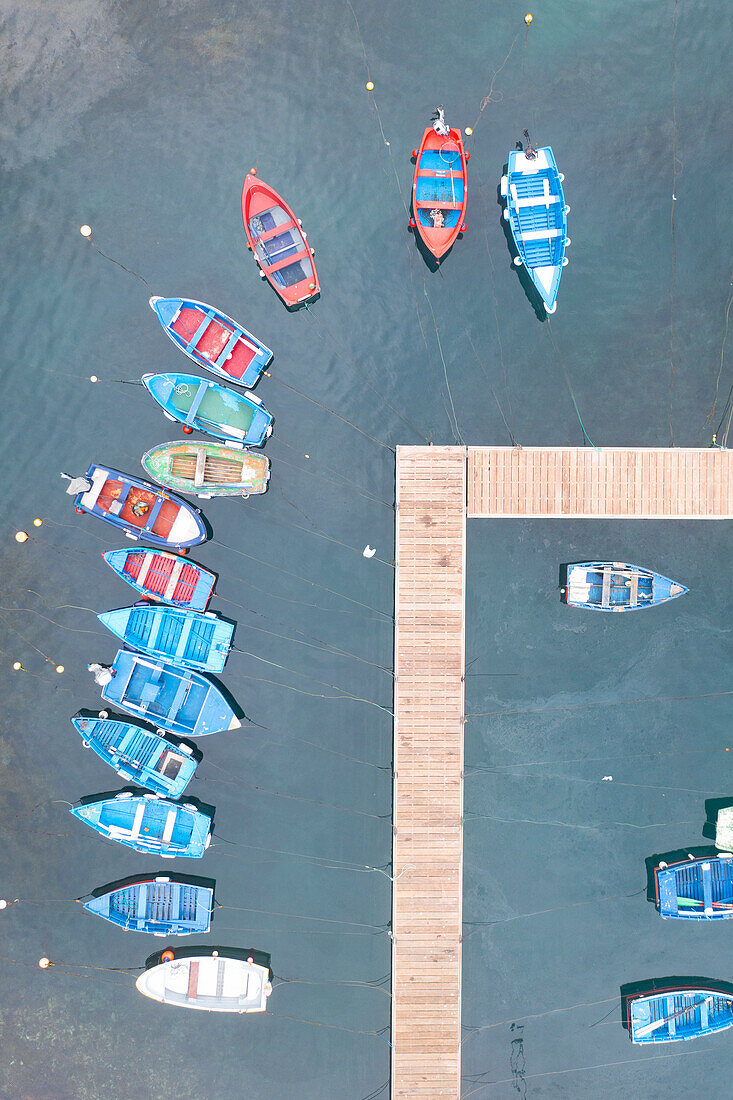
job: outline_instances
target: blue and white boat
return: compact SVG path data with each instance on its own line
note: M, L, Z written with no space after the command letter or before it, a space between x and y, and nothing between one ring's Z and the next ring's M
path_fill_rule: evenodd
M152 731L132 722L122 721L109 717L89 717L79 713L70 720L82 737L84 745L90 748L122 777L161 795L174 799L181 796L194 774L201 755L191 747L161 732Z
M84 909L126 930L148 933L157 936L182 936L197 933L205 934L209 931L214 897L214 882L210 880L196 880L183 876L160 876L135 877L95 890L91 899L84 904Z
M195 429L226 441L231 446L261 446L272 433L273 416L264 406L261 400L248 389L243 395L209 380L188 374L144 374L141 382L159 405L168 419L182 423L186 432Z
M693 1039L725 1030L733 1026L733 986L727 983L705 981L705 985L700 982L674 984L645 993L633 993L626 996L624 1015L632 1042L636 1044L663 1043Z
M138 851L167 858L183 857L202 858L210 843L213 824L212 817L194 806L160 798L153 794L137 795L124 791L110 797L106 796L81 802L69 809L73 815L107 838Z
M657 573L624 562L586 562L567 565L567 585L562 591L564 601L570 606L606 612L621 612L642 609L657 605L682 595L689 591L686 587Z
M125 532L133 540L142 540L164 548L186 549L203 542L209 537L199 510L170 492L152 485L144 480L98 464L91 464L84 478L72 478L66 474L61 475L71 482L66 492L75 496L75 508L78 513L86 512L102 519Z
M98 620L129 647L175 664L199 671L219 672L223 670L232 642L235 624L219 618L214 612L202 613L186 609L144 603L99 614Z
M105 700L157 726L184 737L198 737L238 728L242 724L218 687L201 674L132 652L119 650L111 667L113 678L102 688L102 695Z
M196 564L170 552L145 548L131 548L114 550L102 553L102 557L118 576L147 598L162 601L171 605L204 611L209 601L216 579L214 574Z
M164 298L155 296L150 298L150 304L162 326L174 344L198 365L223 378L243 386L253 386L274 354L242 326L215 308L199 301L179 298Z
M272 991L272 973L269 954L249 949L203 946L168 948L149 957L146 961L146 968L136 981L136 987L140 993L161 1003L192 1009L216 1012L249 1013L266 1011L267 999Z
M543 302L547 314L554 314L562 269L568 262L564 251L571 241L567 236L567 216L569 209L565 202L562 185L564 177L558 171L552 149L546 147L533 150L509 152L507 174L501 178L501 194L506 200L504 218L509 224L518 254L513 263L518 266L524 265Z
M656 901L660 916L665 919L704 920L733 918L733 856L730 852L714 856L699 857L670 864L662 863L655 869Z

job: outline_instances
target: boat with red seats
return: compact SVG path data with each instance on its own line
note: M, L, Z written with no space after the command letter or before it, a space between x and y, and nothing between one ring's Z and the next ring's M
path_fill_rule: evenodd
M448 127L443 117L443 107L438 107L432 125L425 130L419 150L412 150L415 163L412 197L413 216L410 220L410 228L416 228L425 247L438 260L451 248L460 233L466 231L465 218L467 199L467 164L470 154L464 150L461 129Z
M246 177L242 193L242 216L248 244L260 269L261 276L267 279L286 305L291 309L319 295L320 287L312 252L308 244L300 222L288 205L276 191L250 172Z
M215 575L200 566L173 553L145 548L123 549L103 552L102 557L118 576L147 598L160 601L178 607L204 611L208 604L215 582Z

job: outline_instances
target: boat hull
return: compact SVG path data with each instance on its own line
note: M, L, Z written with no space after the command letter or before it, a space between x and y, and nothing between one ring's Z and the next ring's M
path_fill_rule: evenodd
M158 483L174 490L204 498L216 496L239 496L246 497L266 492L270 475L269 460L265 455L245 450L235 450L221 444L198 442L185 442L171 441L152 448L142 456L141 463L145 471Z
M136 987L140 993L161 1003L202 1011L240 1013L257 1013L265 1011L267 999L271 991L272 971L270 967L270 957L267 953L222 947L208 947L199 947L167 949L152 956L146 962L146 970L137 978Z
M537 148L535 158L528 158L524 151L511 151L508 156L507 173L501 180L501 193L506 202L504 217L509 225L518 255L514 264L524 266L541 299L548 315L554 313L562 270L567 263L564 251L570 242L567 236L567 212L560 174L551 147Z
M159 489L143 480L97 464L91 464L85 476L92 486L89 490L75 495L76 512L85 512L104 520L122 531L132 540L142 540L158 547L184 549L205 542L208 536L205 525L198 509L173 494Z
M201 613L193 611L143 603L135 606L98 614L99 621L131 648L174 664L204 672L221 672L224 668L231 645L235 625L221 619L213 612Z
M101 556L117 575L145 597L168 605L202 611L206 610L216 579L215 575L196 564L169 552L140 548L136 549L122 549L105 552Z
M427 250L438 260L453 246L464 225L467 203L467 154L464 148L460 129L451 128L448 135L438 135L432 126L425 129L417 155L413 180L412 198L413 220L417 231ZM430 210L440 210L444 224L436 228Z
M567 565L567 581L562 599L570 606L594 611L619 612L638 610L658 605L685 594L689 589L660 574L624 562L584 562Z
M122 792L116 796L83 802L69 809L72 815L109 839L140 852L159 855L165 858L185 857L190 858L202 858L211 841L212 817L193 807L152 795L137 796Z
M273 417L253 393L240 394L216 383L192 374L144 374L141 382L163 410L167 417L183 424L186 429L195 429L224 440L235 446L262 446L272 432Z
M84 904L85 910L127 931L139 932L160 936L181 936L207 933L210 927L214 896L214 883L203 885L183 876L160 876L128 879L114 885L95 890L91 899Z
M244 228L249 246L262 274L289 308L294 308L316 297L320 292L320 286L311 248L307 244L306 236L292 210L276 191L257 177L247 174L242 193L242 212Z
M172 342L199 366L226 380L242 386L253 386L272 358L272 351L243 327L214 307L193 299L154 297L149 303Z
M107 717L89 717L79 713L70 720L82 737L84 745L92 749L100 759L113 768L124 779L144 787L162 796L175 799L181 796L195 773L200 757L190 747L164 734L147 729L135 723Z

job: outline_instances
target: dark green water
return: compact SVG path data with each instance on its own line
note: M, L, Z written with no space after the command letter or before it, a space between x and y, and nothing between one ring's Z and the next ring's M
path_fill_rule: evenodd
M729 13L713 3L543 3L526 38L520 6L355 4L376 92L368 96L362 47L348 3L16 3L2 4L2 173L5 291L0 309L5 382L2 574L1 895L34 900L2 912L1 1095L46 1100L229 1097L363 1100L389 1079L389 1046L373 1033L389 1025L389 999L370 985L280 984L263 1019L218 1017L165 1009L136 995L133 975L61 966L137 967L163 941L121 932L61 901L158 864L87 832L56 802L115 788L115 775L82 748L67 716L99 700L85 664L112 659L116 647L91 614L134 599L99 559L99 551L125 543L91 518L75 516L57 471L83 472L93 458L135 472L144 449L178 434L141 390L107 381L187 368L147 308L148 288L97 255L77 232L88 221L99 248L142 274L157 294L197 296L239 319L276 351L272 373L256 390L276 417L271 490L260 500L204 502L216 538L192 557L221 574L213 606L238 624L235 652L222 679L253 723L207 740L194 794L215 807L220 844L178 869L216 878L220 910L208 942L269 949L277 976L305 981L377 982L389 972L389 881L362 868L390 861L390 775L389 713L392 657L392 584L393 487L393 453L279 384L287 381L384 443L509 443L527 443L583 443L565 371L594 444L707 445L732 381L725 360L711 420L730 283ZM464 1023L493 1026L465 1041L464 1095L555 1097L726 1094L731 1037L649 1051L630 1046L615 1001L620 983L674 973L733 977L729 928L663 924L643 896L593 901L644 889L646 856L703 842L704 798L732 794L727 698L527 713L527 708L726 691L729 687L729 524L478 522L470 523L467 712L519 711L468 720L466 763L511 768L466 776L466 921L512 920L494 927L466 926ZM572 242L552 327L538 321L511 264L496 197L503 163L525 125L539 144L551 144L565 178ZM467 234L433 275L406 231L412 150L438 101L453 125L474 127ZM243 174L253 166L294 205L316 250L323 295L308 314L289 315L258 277L244 245L239 204ZM561 608L555 589L559 562L600 556L638 561L690 585L691 595L662 609L610 621ZM11 539L18 527L34 532L23 547ZM41 973L42 954L60 964Z

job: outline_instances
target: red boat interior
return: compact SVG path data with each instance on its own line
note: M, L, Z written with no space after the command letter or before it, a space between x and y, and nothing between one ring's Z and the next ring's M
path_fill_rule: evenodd
M158 498L156 494L134 485L130 486L122 507L118 512L111 507L123 495L127 485L123 482L110 478L105 483L97 500L98 507L105 512L119 517L125 524L143 529L148 521L150 511ZM156 518L152 531L163 538L167 537L179 510L179 506L169 499L165 499Z
M155 564L148 569L143 588L154 595L162 595L166 590L170 576L175 566L180 559L170 556L158 555L155 559ZM184 564L171 599L176 602L185 603L190 601L199 579L199 569L191 564ZM137 580L145 555L140 553L129 553L123 571L133 580Z
M193 349L197 355L208 362L214 364L226 346L235 330L216 320L211 320ZM256 353L256 349L240 337L236 342L221 369L233 378L241 378ZM201 310L184 307L170 328L188 344L194 336L206 316Z

